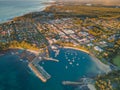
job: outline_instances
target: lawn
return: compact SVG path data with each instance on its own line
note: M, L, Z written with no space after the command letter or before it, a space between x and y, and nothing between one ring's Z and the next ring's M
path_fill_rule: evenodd
M118 66L120 67L120 55L118 55L113 59L113 63Z

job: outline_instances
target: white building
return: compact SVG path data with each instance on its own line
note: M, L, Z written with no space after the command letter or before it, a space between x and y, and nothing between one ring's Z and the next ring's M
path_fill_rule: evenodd
M97 51L102 52L104 50L99 47L100 46L95 46L94 49Z

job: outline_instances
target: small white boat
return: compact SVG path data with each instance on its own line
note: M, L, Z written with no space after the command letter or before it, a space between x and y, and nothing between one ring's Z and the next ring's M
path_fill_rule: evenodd
M70 62L70 59L67 60Z
M75 62L75 60L71 60L74 62Z
M79 63L77 63L76 66L79 66Z
M70 62L68 63L71 65L74 63Z
M68 66L65 66L66 69L68 69Z

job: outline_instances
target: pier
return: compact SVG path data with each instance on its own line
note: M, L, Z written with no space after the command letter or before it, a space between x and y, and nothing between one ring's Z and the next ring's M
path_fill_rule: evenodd
M43 67L38 64L30 63L29 62L29 67L35 74L39 79L41 79L42 82L46 82L47 80L51 78L51 76L45 71Z
M41 79L42 82L46 82L49 78L50 79L51 76L40 66L39 65L35 65L31 63L29 63L29 67L35 74L39 79Z
M29 66L28 64L29 67L39 79L43 82L47 82L47 80L51 78L51 75L47 73L43 67L39 65L39 61L40 62L44 60L49 61L59 62L59 60L51 58L49 58L47 54L47 57L45 52L44 52L38 55L35 55L25 50L23 51L21 51L23 52L19 54L19 57L22 59L27 59L29 62Z
M84 83L82 82L77 82L67 81L63 81L62 84L65 85L82 85Z
M43 57L37 56L32 60L32 62L30 63L37 64L44 59L41 58Z
M43 57L43 59L52 61L59 62L59 60L51 58L45 57Z
M46 57L36 56L37 57L33 59L32 62L29 63L29 66L30 68L35 74L39 79L41 79L42 82L47 82L47 80L51 78L51 75L50 75L45 71L43 67L38 64L40 61L44 60L48 60L56 62L59 62L59 60L51 58Z
M39 65L39 62L43 60L43 57L39 56L35 56L37 57L33 59L32 62L29 63L29 67L35 74L42 82L47 82L47 80L51 78L51 75L47 73L43 67Z
M62 84L65 85L83 85L92 84L93 82L93 80L89 78L82 78L81 80L77 82L69 81L63 81Z

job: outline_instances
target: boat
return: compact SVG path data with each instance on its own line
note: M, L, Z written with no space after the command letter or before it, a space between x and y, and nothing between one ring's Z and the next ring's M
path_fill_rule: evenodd
M79 63L77 63L76 66L79 66Z
M70 62L68 63L71 65L74 63Z
M68 69L68 66L65 66L66 69Z

